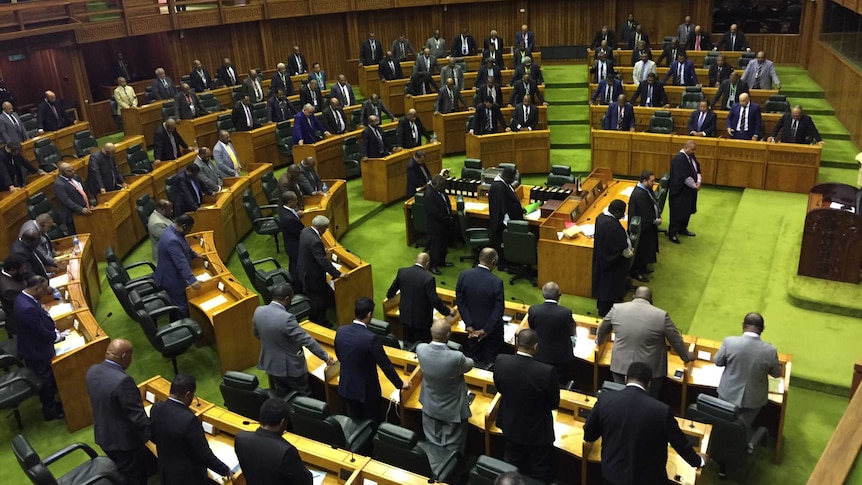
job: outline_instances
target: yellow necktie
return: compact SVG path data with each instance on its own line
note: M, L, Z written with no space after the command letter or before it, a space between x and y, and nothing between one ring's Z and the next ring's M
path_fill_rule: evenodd
M232 161L234 166L234 170L238 172L240 171L240 166L238 162L237 158L233 149L230 145L225 145L227 150L227 152Z

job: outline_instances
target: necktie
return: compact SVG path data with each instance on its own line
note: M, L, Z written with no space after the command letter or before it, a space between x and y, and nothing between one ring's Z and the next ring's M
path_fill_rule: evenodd
M253 82L255 93L255 100L259 102L263 98L261 86L260 86L259 82L255 79Z
M530 93L530 87L528 83L526 82L524 82L525 94L529 95Z
M761 81L762 65L759 64L757 67L755 77L754 86L753 84L753 89L760 89L761 87Z
M172 148L172 152L173 158L174 159L178 158L178 153L177 144L173 133L168 133L168 137Z
M642 77L641 81L646 81L649 71L645 62L642 62Z
M250 109L247 105L243 105L247 120L247 125L249 128L253 127L253 122Z
M69 181L81 196L85 202L85 206L89 209L90 207L89 200L86 194L83 189L82 185L75 179L68 179Z
M605 66L607 65L603 62L601 62L600 65L600 73L599 82L606 79L606 71Z
M379 146L381 153L384 151L384 145L381 133L380 133L379 129L375 128L376 129L373 129L376 139L377 138Z
M439 39L435 39L435 48L438 49L439 49L440 45L440 41Z
M394 62L390 60L389 62L389 66L392 77L394 78L395 75Z
M295 58L297 66L297 70L300 72L303 70L302 61L300 56L299 55L295 55Z
M735 51L735 34L732 34L731 37L731 50L734 51Z
M27 139L28 138L22 126L17 120L15 116L11 114L7 114L7 116L11 121L15 127L18 133L22 140L22 141Z
M55 117L55 118L59 120L59 116L55 106L53 103L51 103L49 104L53 113Z
M228 154L233 164L234 170L237 172L241 171L240 170L240 165L239 165L237 157L232 147L233 146L229 144L225 144L226 151Z
M529 118L529 108L528 106L524 106L524 119L525 123L527 123Z
M465 37L463 35L461 39L462 43L462 51L463 55L467 55L469 51L468 50L468 45Z
M401 58L406 58L407 54L406 53L405 46L403 42L401 42L400 45L401 54Z
M197 203L200 204L201 200L200 191L196 181L193 179L191 179L191 183L195 193Z
M334 113L336 120L338 126L339 132L344 131L344 125L343 120L339 111L334 109Z
M341 87L344 98L344 104L346 105L350 105L349 101L350 101L348 90L346 85L342 84Z
M317 99L315 90L309 88L309 91L311 95L312 101L312 105L316 107L317 105Z
M168 87L168 85L167 80L163 78L162 81L163 86L166 88Z
M486 114L488 122L487 127L489 133L494 131L493 125L492 114L490 109L486 109Z
M231 82L231 86L232 85L236 84L236 80L234 71L232 67L228 67L227 70L230 77Z
M282 84L286 90L287 83L286 82L286 78L284 74L280 74L280 79L281 77Z
M322 89L326 88L325 87L323 80L322 74L321 73L317 73L316 76L318 80L318 83L321 88Z
M374 59L375 55L376 48L376 44L374 40L371 40L370 42L372 54L372 59Z
M796 141L796 137L798 125L798 121L794 119L792 123L791 132L792 130L792 141L794 142Z
M447 89L450 100L450 104L454 109L454 97L453 93L451 89Z
M195 107L191 97L188 93L186 96L188 105L189 105L190 110L193 115L195 114Z
M445 194L446 193L439 193L444 202L444 205L446 208L447 215L448 214L452 211L451 210L448 198Z
M611 96L612 96L611 92L612 88L611 84L606 82L605 103L606 104L610 104L611 102Z
M696 38L695 46L695 50L700 50L700 35L697 35Z
M636 34L636 44L638 44L641 40L641 34L637 33L639 34Z
M197 71L205 87L208 84L207 81L205 74L202 70L198 70L200 71Z
M620 107L618 113L617 128L618 132L622 130L623 116L623 111L622 107Z
M671 54L672 54L670 60L671 58L671 61L677 58L676 49L672 49Z
M411 131L414 141L418 142L419 141L418 136L418 134L415 123L411 121Z
M647 98L646 102L648 107L652 107L652 93L653 87L654 86L650 85L648 87Z
M682 63L678 63L678 84L681 85L683 84L683 80L684 66Z
M699 118L697 126L697 130L699 133L702 129L702 127L705 117L705 113L701 113L699 117Z
M747 112L747 106L743 106L741 117L741 125L742 123L741 131L746 132L748 131Z

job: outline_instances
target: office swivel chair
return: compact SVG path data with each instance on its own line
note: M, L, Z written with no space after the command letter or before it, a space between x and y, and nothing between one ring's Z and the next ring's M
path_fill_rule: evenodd
M546 185L552 187L561 187L568 183L574 183L574 177L571 171L571 167L566 165L551 165L551 171L547 178Z
M339 448L366 455L370 450L374 429L374 424L372 420L355 420L343 415L330 415L327 403L308 397L300 396L293 401L290 416L294 431L298 435L327 444L334 448Z
M298 396L297 392L284 389L264 389L260 387L257 376L237 371L228 371L224 373L222 382L219 387L225 406L228 410L253 420L259 420L260 409L264 402L271 398L277 398L289 403Z
M373 440L374 446L373 458L388 464L429 478L429 481L448 482L452 478L458 464L458 452L441 447L425 441L419 441L416 432L388 423L381 423Z
M504 254L506 261L509 265L509 271L517 274L509 279L512 286L517 279L528 278L533 286L537 286L537 272L533 267L538 264L537 251L537 236L531 232L527 221L517 221L511 220L502 234L502 240L504 248Z
M54 453L43 460L36 452L24 436L19 435L12 439L12 449L21 468L30 481L35 485L69 484L82 485L102 484L107 483L118 485L124 483L113 461L109 457L100 456L89 446L83 443L76 443ZM62 476L58 478L47 467L77 450L80 450L87 454L89 459Z
M674 129L674 121L669 110L656 110L650 120L649 125L646 131L647 133L668 134L672 134Z
M458 195L456 199L456 209L458 221L458 225L465 245L470 249L470 256L463 256L459 257L460 262L471 260L475 266L478 262L478 254L481 249L490 245L490 237L487 228L470 228L469 224L465 211L465 204L463 196Z

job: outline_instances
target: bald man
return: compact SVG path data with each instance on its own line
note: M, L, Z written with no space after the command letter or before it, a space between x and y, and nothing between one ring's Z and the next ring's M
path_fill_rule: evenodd
M129 187L124 181L115 160L116 146L112 143L106 143L101 149L91 155L88 164L87 191L91 194L97 195L123 188Z
M122 339L115 339L110 342L103 362L90 367L86 375L86 384L93 411L94 433L95 441L116 464L120 475L125 478L125 485L145 485L147 481L147 467L154 459L145 446L150 437L150 422L143 408L139 391L132 377L125 372L132 363L133 348L130 341Z
M184 153L189 150L188 146L177 130L177 123L175 119L170 118L163 123L157 126L154 135L154 147L153 151L154 165L158 165L162 160L166 161L175 160Z
M421 145L423 136L429 142L432 140L429 132L425 128L415 109L410 109L402 119L398 122L397 133L397 141L396 145L406 149L414 148Z
M429 342L433 336L430 332L434 310L445 316L453 318L457 313L443 302L437 293L435 277L429 272L430 260L429 254L423 252L418 254L412 266L404 268L400 268L386 295L387 299L393 298L400 290L400 320L403 331L403 338L406 345L422 342Z
M57 131L59 129L69 125L69 123L65 116L64 110L61 102L57 98L56 94L49 90L44 93L44 97L37 107L37 119L38 133L41 134L45 132Z
M535 356L536 360L554 366L561 384L567 383L570 377L569 363L574 359L572 338L575 334L575 324L571 310L559 304L561 294L559 286L556 282L551 281L542 286L542 294L545 302L540 305L533 305L529 308L527 316L521 323L518 331L529 328L535 330L538 336L538 350Z

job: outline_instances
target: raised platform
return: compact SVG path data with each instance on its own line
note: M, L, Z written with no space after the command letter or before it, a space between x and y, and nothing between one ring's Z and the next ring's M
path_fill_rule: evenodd
M792 275L789 280L787 289L788 297L793 304L801 308L824 313L829 313L862 319L862 286L796 275ZM862 320L859 321L860 327L862 327Z

